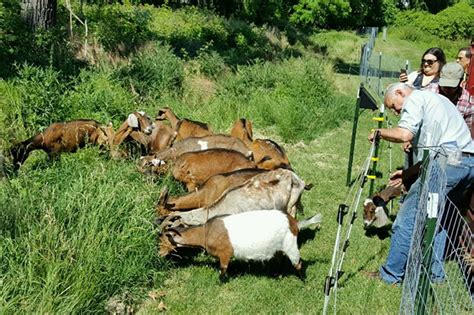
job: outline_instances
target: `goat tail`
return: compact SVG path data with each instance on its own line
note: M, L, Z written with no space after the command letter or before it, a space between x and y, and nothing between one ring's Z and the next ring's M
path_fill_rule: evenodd
M322 216L321 214L317 214L305 220L298 221L298 228L300 231L309 227L312 225L321 223L322 221Z

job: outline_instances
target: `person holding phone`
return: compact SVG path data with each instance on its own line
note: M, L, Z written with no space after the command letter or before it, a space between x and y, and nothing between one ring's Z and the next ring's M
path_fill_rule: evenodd
M433 92L438 93L438 84L440 72L442 68L446 62L446 58L444 53L441 48L434 47L428 49L423 55L420 66L419 70L411 73L407 75L406 70L402 71L399 77L400 82L408 83L415 87L415 89L432 91Z

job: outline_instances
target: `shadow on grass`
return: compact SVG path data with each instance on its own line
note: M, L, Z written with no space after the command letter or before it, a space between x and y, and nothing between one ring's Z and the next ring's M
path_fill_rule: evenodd
M381 240L383 240L391 236L392 223L387 225L380 228L370 227L369 227L366 229L365 236L369 237L373 237L376 236Z
M263 262L259 261L245 261L232 259L227 270L228 281L241 276L250 275L259 277L278 278L294 276L304 279L308 267L318 262L317 261L311 260L303 260L302 263L303 267L301 272L297 272L295 268L287 256L280 252L278 252L272 259ZM215 269L217 274L219 273L219 262L217 258L214 258L205 254L207 257L199 255L205 252L201 249L185 248L181 248L176 251L176 253L168 257L171 264L170 268L184 268L193 266L200 267L210 266Z
M356 270L346 274L342 269L340 276L339 274L338 288L339 287L344 287L345 284L350 281L351 278L362 271L363 271L366 266L370 265L371 260L372 261L381 254L384 249L383 245L379 250L379 251L372 255L368 257L365 261L361 262Z

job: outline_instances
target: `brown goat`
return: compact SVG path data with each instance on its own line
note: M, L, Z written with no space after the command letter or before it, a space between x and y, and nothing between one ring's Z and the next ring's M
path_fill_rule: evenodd
M364 227L368 227L372 225L378 228L383 226L387 224L388 220L386 212L386 204L392 199L401 195L403 191L403 185L401 185L396 187L392 186L388 186L381 191L377 193L370 199L366 199L364 203L364 214L363 212Z
M249 179L261 173L266 172L265 170L257 169L243 169L227 173L214 175L205 182L199 189L182 196L173 197L168 200L168 191L165 187L161 194L157 209L157 214L160 216L164 216L173 211L180 211L194 209L208 206L213 203L228 190L243 184Z
M158 120L163 120L167 119L169 121L172 128L176 133L176 136L175 140L178 141L191 137L202 137L214 134L211 129L207 124L187 119L180 119L173 113L169 107L164 107L158 111L156 118Z
M175 161L172 169L172 173L175 179L185 184L188 190L190 192L214 175L247 168L255 168L256 166L254 162L249 160L246 156L236 151L224 149L212 149L202 151L185 153L179 156Z
M174 161L179 156L185 153L194 152L218 148L232 150L239 152L249 158L252 158L252 153L241 140L225 135L209 135L211 136L199 137L190 137L174 143L171 147L141 158L139 164L139 169L146 173L148 172L147 167L155 167L153 166L164 164L163 162Z
M46 152L50 158L54 158L63 152L75 152L78 148L82 148L87 144L96 144L106 146L109 142L107 127L103 126L98 122L94 120L77 120L73 121L60 123L54 123L47 128L42 132L24 141L13 146L10 151L13 160L14 168L17 169L23 164L28 157L31 151L40 149Z
M147 136L151 134L154 128L154 124L148 115L141 111L137 111L130 114L115 133L114 138L112 144L111 152L113 157L119 157L128 154L126 153L117 151L118 146L123 143L135 142L140 144L142 147L142 153L146 154L149 144L150 140Z
M281 147L275 142L269 139L253 139L252 123L243 118L236 121L231 131L231 136L235 137L242 140L252 152L254 157L255 162L259 168L270 170L278 168L283 168L292 169L286 153L282 147Z

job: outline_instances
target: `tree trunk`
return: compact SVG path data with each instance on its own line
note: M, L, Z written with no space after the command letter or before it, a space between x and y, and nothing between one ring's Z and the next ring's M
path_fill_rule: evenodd
M56 21L57 0L21 0L21 12L22 16L25 21L33 30L38 29L48 29L54 25Z

